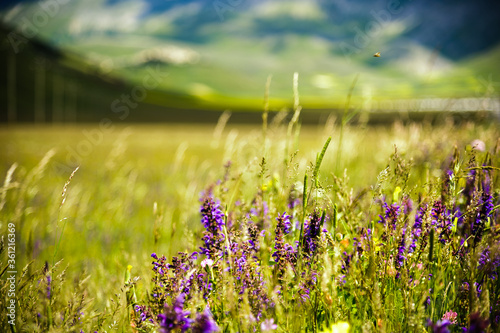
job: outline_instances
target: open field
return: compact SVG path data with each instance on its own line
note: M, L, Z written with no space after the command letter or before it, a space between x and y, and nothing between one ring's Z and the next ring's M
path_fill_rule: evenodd
M17 271L17 331L91 332L148 330L152 327L141 325L130 304L153 304L149 295L154 287L151 254L165 255L167 260L180 251L199 251L204 228L200 220L200 198L208 196L207 188L212 187L214 200L221 200L221 209L226 215L226 239L239 240L238 228L250 220L258 224L249 211L267 201L268 212L255 214L262 218L265 234L256 253L267 286L283 286L284 299L273 298L273 288L263 292L272 300L256 314L252 300L226 300L229 308L221 309L217 300L231 294L230 279L224 290L221 280L206 298L194 293L185 307L195 313L209 304L219 327L228 331L266 330L261 323L272 318L278 326L277 331L321 331L337 322L348 322L355 331L422 331L428 318L435 322L451 309L459 313L460 325L468 326L468 313L479 312L485 315L485 298L471 293L465 310L458 307L461 282L476 279L480 275L464 276L452 261L450 244L459 245L465 234L458 232L452 242L442 245L434 231L436 263L432 262L432 246L422 247L422 260L407 254L408 264L394 267L404 275L399 279L387 269L388 253L397 253L398 243L390 240L365 251L373 264L386 265L384 275L369 278L374 285L381 283L377 302L370 286L356 284L365 277L363 259L357 255L353 240L369 228L376 234L371 239L383 239L384 225L375 223L384 212L383 202L403 205L405 198L413 200L413 210L400 216L398 223L414 221L417 208L442 200L450 210L465 206L460 189L466 182L470 166L488 165L498 169L480 170L492 183L491 193L493 204L498 206L500 157L498 153L500 134L498 124L482 125L467 123L455 126L451 122L435 127L426 124L394 125L387 127L341 127L331 119L320 126L301 127L296 124L281 123L275 118L264 133L262 127L234 125L149 125L100 127L96 125L52 126L17 126L0 128L0 175L5 181L0 200L0 227L5 244L0 259L1 269L7 268L7 236L10 223L15 225L15 263ZM324 213L325 243L319 247L334 265L325 271L318 270L317 284L311 282L309 302L292 302L290 298L304 295L287 295L285 283L300 285L306 277L282 272L278 279L274 266L281 264L271 256L275 239L276 217L285 210L292 216L293 230L287 239L292 245L303 238L301 224L307 228L315 212ZM414 278L410 264L424 266L436 295L449 294L443 298L430 295L427 287L409 288L403 299L390 295ZM303 201L304 173L309 175L310 200L292 209L286 207L291 192ZM442 198L443 176L448 167L454 169L456 187ZM295 270L305 265L321 265L312 256L287 263ZM468 260L475 261L488 242L498 244L491 231ZM499 223L497 207L487 214L491 230ZM471 150L471 142L477 139L484 141L485 151ZM134 287L125 283L126 272L140 277ZM7 281L1 290L2 307L7 305ZM498 285L489 289L489 296L499 301ZM317 158L329 136L331 141L322 160ZM348 274L345 266L347 252L354 263ZM432 305L424 308L418 303L432 296ZM2 314L3 331L13 329ZM347 281L344 288L337 280L342 271ZM484 282L482 290L487 290L498 277ZM491 257L499 254L497 245L491 245ZM402 227L398 226L393 237L400 240ZM218 268L221 279L225 279L222 262ZM251 320L240 317L251 312L256 317ZM362 304L364 292L373 297ZM386 178L379 176L388 165ZM496 311L498 305L487 303ZM327 295L325 290L336 291Z

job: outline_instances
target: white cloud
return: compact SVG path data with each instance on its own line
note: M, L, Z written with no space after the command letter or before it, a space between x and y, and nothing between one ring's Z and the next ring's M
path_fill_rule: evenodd
M135 1L121 2L115 5L109 6L104 5L102 0L95 0L91 1L87 1L83 4L79 6L70 19L69 28L69 32L74 35L91 32L131 32L137 29L141 22L141 16L147 8L147 3L144 1Z
M296 1L282 1L264 2L257 6L256 12L258 16L267 17L274 17L284 15L288 15L294 18L299 19L323 19L327 16L321 9L318 3L314 1L294 0Z

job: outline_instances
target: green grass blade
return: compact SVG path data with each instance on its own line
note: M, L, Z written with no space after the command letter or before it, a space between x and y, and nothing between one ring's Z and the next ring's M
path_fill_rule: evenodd
M313 173L313 177L315 184L316 187L318 187L318 176L320 167L325 155L327 149L331 141L331 137L329 137L326 141L321 152L318 156L316 162L315 168Z

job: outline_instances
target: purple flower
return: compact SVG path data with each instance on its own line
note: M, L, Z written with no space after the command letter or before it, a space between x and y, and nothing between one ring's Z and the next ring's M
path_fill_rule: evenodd
M449 325L451 325L451 322L447 320L439 320L435 323L433 323L429 318L428 323L428 325L431 329L433 333L448 333L450 332L448 328Z
M203 239L205 246L200 248L201 252L209 258L213 258L221 251L224 238L223 227L225 225L223 212L220 209L220 203L215 201L210 197L205 197L200 210L202 217L201 221L205 228Z
M431 212L432 217L431 224L436 230L439 230L439 240L443 245L450 241L452 226L451 216L450 212L440 200L437 200L433 205Z
M408 215L413 209L413 201L407 196L406 195L403 199L403 211L405 215Z
M249 237L248 243L249 243L253 251L258 251L260 247L259 244L259 238L260 234L258 228L250 219L247 224L247 229Z
M215 230L222 231L225 224L224 219L224 213L220 210L220 201L215 201L210 197L206 197L204 200L200 210L202 217L201 221L207 231L215 232Z
M246 267L247 262L247 258L246 253L242 253L244 254L240 257L235 259L235 262L237 266L237 270L240 272L242 272Z
M153 260L153 269L154 273L152 278L153 286L151 293L152 296L155 300L154 312L158 313L163 310L164 305L170 297L174 297L180 293L189 294L194 283L195 275L187 273L195 267L193 261L195 256L189 253L179 252L178 256L172 257L172 262L168 263L165 256L157 257L159 259Z
M449 192L450 183L453 177L454 173L452 169L448 168L447 167L444 171L443 184L443 193L444 191L447 195Z
M186 332L191 326L193 320L189 318L190 312L183 310L184 302L185 295L181 293L174 302L171 306L165 304L165 312L158 315L158 321L160 325L160 333L168 333L178 329L182 332Z
M304 232L304 241L305 253L310 256L314 253L317 247L321 231L321 217L318 211L316 210L305 223Z
M500 253L496 252L493 256L490 251L490 248L487 248L481 253L478 264L478 269L486 274L489 278L494 280L499 276L497 271L500 266Z
M308 276L301 282L299 286L298 293L300 297L299 301L303 302L303 303L307 301L310 297L311 291L312 289L313 291L316 286L317 280L317 272L313 271L311 271L309 276ZM306 272L303 272L302 276L304 276Z
M211 281L210 280L210 274L203 272L196 275L197 282L203 292L203 298L207 299L209 294L213 289L213 285Z
M489 325L489 321L485 319L481 318L480 314L477 312L470 315L470 325L468 329L463 330L464 333L486 333Z
M341 257L342 257L341 264L341 271L343 274L347 274L352 260L354 254L350 254L350 255L346 252L344 251Z
M272 254L272 256L277 265L276 266L278 278L282 277L285 271L287 263L295 263L295 255L294 250L292 246L284 242L284 237L287 231L290 227L290 216L283 212L282 216L278 215L276 228L275 229L275 241L274 250L275 250Z
M139 317L136 320L137 324L140 325L141 323L146 321L153 322L153 320L151 314L149 310L146 306L136 305L134 307L135 312L137 313Z
M398 248L398 253L396 257L395 265L397 270L398 270L404 266L404 263L406 259L405 252L406 252L405 241L405 235L406 229L403 229L400 242ZM399 271L396 276L397 280L398 279L400 275Z
M236 281L236 285L239 289L238 295L240 303L246 298L252 312L252 316L259 317L264 310L270 305L270 300L268 296L261 270L259 261L257 257L253 256L253 250L249 243L243 242L242 244L232 243L232 250L235 266L232 271L234 277Z
M438 200L436 201L435 201L431 210L431 214L432 218L431 223L432 226L437 226L443 218L444 213L445 215L446 208L442 202L443 201Z
M475 218L472 222L471 231L474 236L474 247L481 241L483 232L485 227L486 223L491 216L493 208L493 201L489 177L487 173L485 173L485 179L482 183L482 192L477 194L479 197L476 209L476 214Z
M479 298L480 297L482 290L482 284L481 282L477 283L479 282L474 282L474 286L476 287L476 291Z
M423 204L418 210L415 218L415 222L412 228L412 236L411 238L412 242L409 247L408 252L408 253L412 253L415 251L416 247L416 243L422 232L423 219L427 210L427 204Z
M385 226L387 225L392 227L393 231L394 229L395 231L396 227L397 220L401 211L401 209L397 203L394 203L390 205L384 202L383 206L384 210L384 215L379 215L380 219L378 222L383 224Z
M291 230L291 227L290 216L284 212L283 213L280 217L280 213L276 219L277 221L277 227L275 228L279 228L283 230L284 234L288 234Z
M47 275L46 279L47 281L46 293L47 299L51 299L51 290L52 280L50 275Z
M309 299L310 295L310 289L305 286L301 284L298 292L300 297L299 301L302 303L304 303Z
M192 333L207 333L218 332L219 328L213 318L208 307L203 311L205 312L198 314L196 318L192 327Z

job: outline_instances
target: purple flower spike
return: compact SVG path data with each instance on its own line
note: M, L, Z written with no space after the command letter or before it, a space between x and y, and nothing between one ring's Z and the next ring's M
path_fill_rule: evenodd
M388 205L388 204L384 202L383 206L384 210L384 216L380 215L379 214L380 219L378 222L383 224L384 226L386 225L390 226L394 231L396 228L396 224L401 211L401 210L400 206L396 203L391 204L393 205Z
M291 230L291 227L290 216L285 212L280 216L280 213L276 219L278 223L277 224L277 228L280 227L284 232L284 234L288 234Z
M206 197L203 201L200 211L202 215L201 221L205 228L203 239L205 245L204 247L200 247L201 253L205 254L208 258L213 258L222 248L223 241L224 239L223 228L225 224L224 219L224 213L220 210L220 201L214 201L214 199L210 197Z
M191 326L193 320L189 318L190 312L183 310L184 302L185 295L181 293L176 299L174 303L171 306L167 305L165 307L165 312L159 315L158 316L158 321L160 324L160 333L169 333L179 329L183 332L186 332Z
M47 275L47 289L46 287L47 294L46 292L47 299L51 299L52 284L52 280L50 275Z
M406 248L405 245L405 237L406 229L403 229L401 237L401 240L398 247L398 253L396 257L396 269L398 270L403 267L406 260L407 259L405 255ZM400 274L398 271L396 278L400 278Z
M277 265L276 267L278 271L277 273L279 278L283 277L287 264L295 262L295 254L292 246L284 242L284 237L286 232L290 227L290 216L283 212L282 216L278 215L276 228L275 229L275 243L274 250L275 250L272 254L272 256Z
M310 256L313 255L317 247L321 231L321 217L318 211L314 211L312 215L310 216L309 220L305 222L304 233L304 241L305 253Z
M427 204L423 204L418 210L415 218L415 222L412 228L411 239L411 243L408 250L408 253L413 253L416 249L416 244L422 232L423 220L425 216L425 214L427 210Z
M484 230L486 226L486 223L491 216L494 205L493 204L493 199L491 191L490 180L488 175L486 172L486 179L482 183L482 192L477 192L479 198L476 209L476 215L475 219L472 223L471 230L473 236L474 234L474 247L481 241Z
M214 320L212 315L210 311L207 306L203 313L197 315L196 319L193 325L192 332L195 333L207 333L218 332L219 328Z
M220 201L214 201L211 197L207 197L203 202L200 211L202 215L202 219L201 221L207 231L215 232L215 230L222 231L225 224L224 219L224 213L220 210Z
M498 276L497 270L500 266L500 253L497 252L493 254L491 254L490 248L487 248L481 253L478 264L478 269L486 274L490 279L495 280Z

